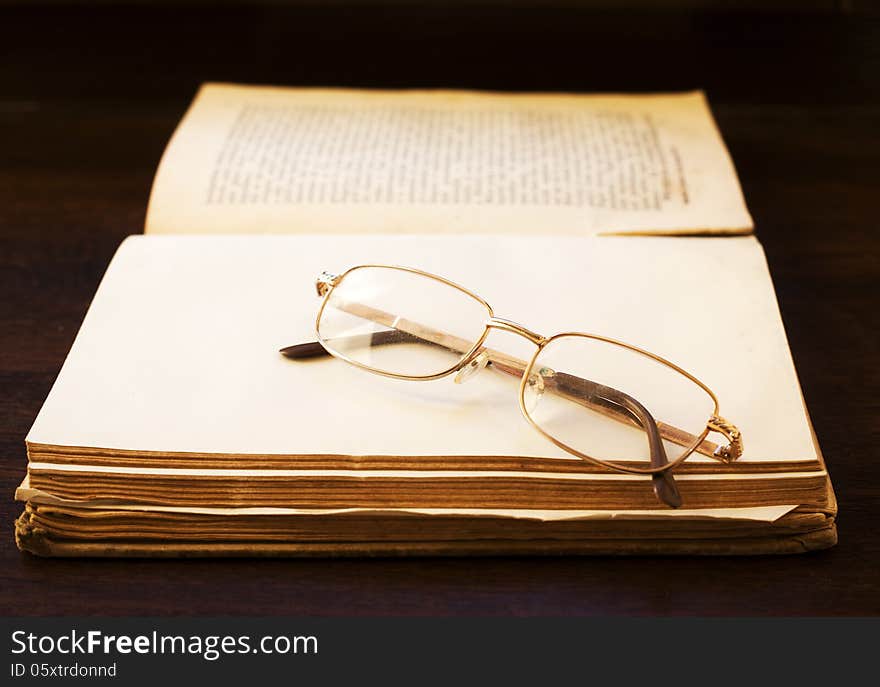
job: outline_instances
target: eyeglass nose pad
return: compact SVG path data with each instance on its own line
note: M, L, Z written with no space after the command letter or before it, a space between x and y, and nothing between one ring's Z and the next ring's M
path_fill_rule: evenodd
M454 379L454 383L462 384L478 372L486 367L489 362L489 356L486 351L482 351L457 373Z
M555 375L555 371L547 367L542 367L536 371L532 371L529 375L524 393L524 399L527 411L532 412L536 407L546 388L545 379L549 378Z

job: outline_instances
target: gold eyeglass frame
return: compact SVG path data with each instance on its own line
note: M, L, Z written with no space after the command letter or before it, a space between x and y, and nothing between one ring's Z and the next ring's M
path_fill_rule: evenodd
M548 337L539 334L514 321L496 316L492 307L487 301L472 291L446 278L416 268L383 264L362 264L350 268L338 275L323 272L315 282L317 293L323 298L315 320L315 329L319 343L326 353L354 366L385 377L411 381L429 381L443 378L462 371L483 356L480 367L493 363L497 366L512 368L518 372L522 366L518 398L519 407L523 416L535 430L559 448L590 463L625 473L656 476L669 473L705 444L710 448L699 451L728 464L736 460L742 455L742 438L738 429L719 415L719 400L709 386L679 366L654 353L622 341L600 335L574 331L561 332ZM640 467L594 457L580 451L555 438L537 424L526 408L525 395L535 364L541 353L549 344L560 339L578 337L603 342L620 347L653 360L679 373L702 389L712 401L713 409L701 433L697 435L682 434L695 437L676 458L659 467ZM371 367L340 353L324 340L320 331L321 320L333 290L351 273L365 268L375 268L401 271L421 276L449 286L467 295L486 308L488 315L481 335L462 355L457 363L445 370L431 375L407 375ZM522 336L536 346L536 351L527 363L498 352L484 348L483 345L494 328ZM729 441L728 445L716 445L706 441L710 432L719 432ZM456 338L434 331L434 335L451 339ZM299 348L294 346L282 351Z

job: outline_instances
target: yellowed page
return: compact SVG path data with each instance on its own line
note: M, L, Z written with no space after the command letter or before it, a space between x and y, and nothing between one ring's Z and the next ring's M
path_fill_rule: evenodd
M752 227L734 168L701 92L651 95L605 95L497 94L450 91L376 91L297 89L210 84L203 87L169 143L155 178L146 224L146 233L557 233L562 234L631 233L749 233Z
M61 372L28 437L29 443L164 452L307 455L531 456L578 460L544 440L519 414L515 379L487 372L462 385L448 378L430 382L406 382L374 376L332 359L296 363L277 354L282 346L313 339L317 305L313 279L322 268L341 271L352 265L375 262L409 265L448 277L486 297L498 316L514 319L545 335L572 330L592 331L640 346L681 364L716 391L723 415L738 424L745 439L745 465L779 461L815 461L817 456L763 253L755 238L554 237L430 236L197 237L177 236L131 237L122 245L111 264ZM486 341L493 348L524 357L534 348L526 340L496 331Z

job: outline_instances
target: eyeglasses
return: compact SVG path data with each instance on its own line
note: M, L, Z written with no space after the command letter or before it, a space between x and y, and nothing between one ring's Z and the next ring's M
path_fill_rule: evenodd
M720 416L718 400L708 386L670 361L635 346L595 334L565 332L546 337L507 319L496 317L490 304L472 292L442 277L412 268L382 265L363 265L350 268L340 275L322 273L315 282L318 295L323 297L316 320L317 341L286 347L280 353L294 360L329 355L382 376L415 381L433 380L455 374L455 381L462 383L485 367L519 379L519 405L524 417L539 433L568 453L596 465L624 473L650 475L658 500L672 507L679 507L682 500L671 471L695 452L729 463L742 456L743 444L739 430ZM493 328L522 336L537 347L528 362L483 346ZM728 443L719 445L706 439L711 431L722 434Z

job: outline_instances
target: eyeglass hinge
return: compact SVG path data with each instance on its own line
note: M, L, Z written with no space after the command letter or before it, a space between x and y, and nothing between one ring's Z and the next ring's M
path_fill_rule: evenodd
M735 461L743 454L743 444L741 434L737 427L720 416L712 415L707 423L707 427L712 431L718 432L725 436L729 441L728 445L719 445L715 452L715 456L727 464Z
M324 271L317 278L315 283L316 291L319 296L324 296L330 288L334 287L339 282L340 276Z

